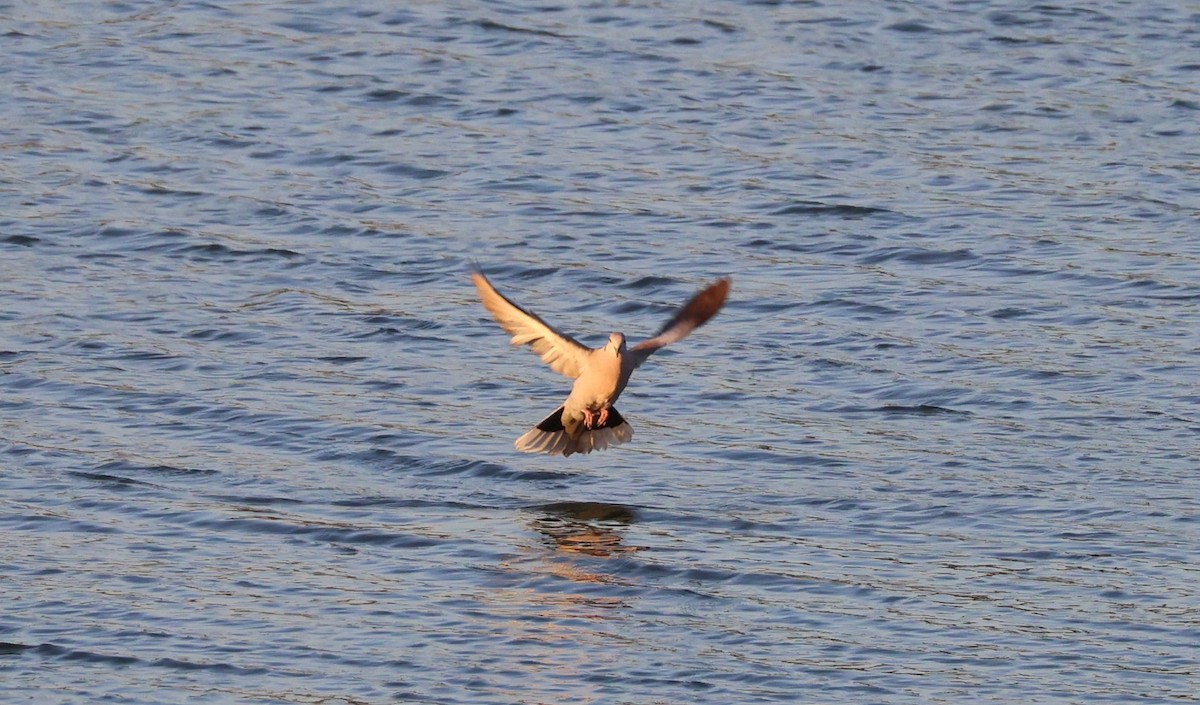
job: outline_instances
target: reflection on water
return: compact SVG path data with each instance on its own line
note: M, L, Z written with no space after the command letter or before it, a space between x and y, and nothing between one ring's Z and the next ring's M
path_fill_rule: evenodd
M589 502L563 502L530 507L519 513L542 540L530 546L518 556L501 562L498 567L512 582L499 585L486 593L484 600L493 611L508 615L520 615L520 619L506 621L505 632L512 638L521 638L536 651L536 660L553 660L536 645L555 645L567 641L603 639L604 624L627 614L634 606L638 587L635 582L618 574L618 568L605 559L637 550L623 545L622 531L635 521L636 513L630 508L619 505ZM528 620L536 622L536 634L525 634Z
M549 544L562 551L603 557L640 550L639 548L623 545L622 530L637 520L635 509L621 505L591 502L561 502L539 506L535 511L539 513L530 523L531 527L544 536Z

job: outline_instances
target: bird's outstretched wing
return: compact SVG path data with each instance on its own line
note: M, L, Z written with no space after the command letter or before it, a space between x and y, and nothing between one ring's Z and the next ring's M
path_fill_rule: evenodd
M512 334L512 345L529 345L553 370L570 378L579 378L591 350L574 339L557 331L536 315L521 308L498 292L482 272L477 269L472 276L483 303L504 330Z
M683 339L714 316L723 306L731 287L731 279L722 278L698 293L681 308L670 321L666 323L654 337L640 343L629 350L634 367L640 366L650 355L665 346Z

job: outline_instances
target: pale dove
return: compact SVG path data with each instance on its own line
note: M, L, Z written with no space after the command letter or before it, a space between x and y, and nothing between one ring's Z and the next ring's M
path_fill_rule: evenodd
M577 453L586 453L627 442L633 437L632 427L613 406L627 384L633 371L658 349L684 338L715 315L725 302L731 285L729 278L720 279L698 293L653 337L631 348L627 348L625 337L621 332L612 333L606 346L592 349L557 331L536 315L524 310L498 292L478 268L472 277L485 306L512 337L512 345L529 345L552 369L576 381L565 403L515 442L517 450L567 456Z

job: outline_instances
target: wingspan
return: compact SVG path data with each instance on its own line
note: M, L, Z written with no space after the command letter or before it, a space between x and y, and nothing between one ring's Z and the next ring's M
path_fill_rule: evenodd
M483 303L504 330L512 334L512 345L529 345L553 370L570 378L576 378L580 376L590 349L572 338L557 331L536 315L524 310L498 292L482 272L477 270L472 276Z
M681 308L660 330L655 336L629 349L635 368L640 365L653 353L669 344L682 340L694 330L708 321L721 309L731 288L731 279L722 278L698 293Z

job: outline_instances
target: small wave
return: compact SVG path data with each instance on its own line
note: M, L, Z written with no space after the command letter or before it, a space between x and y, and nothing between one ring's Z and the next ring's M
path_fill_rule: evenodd
M171 254L203 260L211 259L216 260L231 258L254 260L277 259L293 259L305 257L301 253L283 248L236 249L219 243L208 243L182 246L173 246L169 248ZM142 250L162 250L162 246L153 246Z
M211 499L236 505L263 506L300 505L304 505L305 501L292 498L271 496L260 496L217 494L206 495Z
M67 471L68 475L97 482L113 488L125 488L138 486L155 487L152 483L112 474L81 471Z
M895 316L899 314L898 310L884 306L856 301L839 297L834 297L813 302L806 305L817 308L837 308L844 309L867 316Z
M136 657L101 653L80 649L69 648L50 643L34 644L24 644L8 642L0 642L0 655L34 655L54 659L115 666L143 665L185 671L195 671L200 670L239 675L261 675L268 671L264 668L246 668L227 663L204 663L167 657L150 660Z
M406 178L421 180L430 180L448 176L451 172L439 169L419 167L413 165L399 164L393 164L383 168L383 171L389 174Z
M831 216L852 219L862 218L879 215L895 215L895 212L884 208L860 206L845 204L830 204L813 201L800 201L773 211L771 215L794 215Z
M978 257L968 249L964 248L953 250L938 250L916 247L893 247L881 249L860 259L863 264L876 264L892 260L897 260L917 264L944 264L976 259Z
M888 404L873 409L873 411L891 415L913 415L928 416L937 415L972 416L971 412L928 404L906 405L896 405Z
M668 285L672 285L677 282L670 278L659 276L655 276L651 275L642 277L626 285L627 288L638 290L652 288L656 288Z
M192 526L217 531L228 531L256 535L276 535L307 539L318 543L376 545L397 548L419 548L440 545L440 540L414 534L370 528L360 528L349 524L335 525L327 523L309 522L300 518L265 514L253 517L216 516L210 513L203 513L199 517L185 518L186 523Z
M466 476L506 480L531 482L553 480L560 480L573 477L575 473L560 471L538 470L522 470L486 461L459 461L437 463L435 468L426 474L435 475L462 474Z
M120 460L115 460L101 464L95 468L94 473L106 475L119 472L124 473L143 473L151 475L183 476L196 475L206 476L219 474L218 470L190 468L159 464L155 465L146 465Z
M566 35L540 29L521 27L505 24L489 19L484 19L476 22L476 25L485 30L500 31L538 36L557 38L566 38Z

